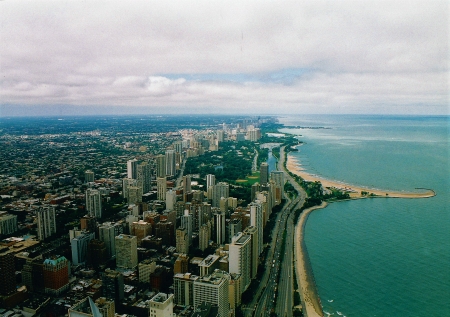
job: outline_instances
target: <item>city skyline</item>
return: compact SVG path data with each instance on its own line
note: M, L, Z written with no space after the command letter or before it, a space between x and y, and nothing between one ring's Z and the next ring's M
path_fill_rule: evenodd
M231 113L248 114L257 109L259 114L325 113L348 114L419 114L448 115L448 59L449 53L448 26L448 1L352 2L311 1L278 3L257 1L228 3L199 1L187 5L181 2L165 3L161 1L125 3L115 1L110 3L68 2L57 4L47 1L1 1L0 6L1 25L0 34L4 44L1 54L0 117L10 116L134 114L227 114Z

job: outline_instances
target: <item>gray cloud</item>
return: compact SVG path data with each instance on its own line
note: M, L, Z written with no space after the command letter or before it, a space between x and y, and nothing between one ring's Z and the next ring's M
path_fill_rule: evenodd
M205 1L184 2L180 1L95 2L83 1L1 1L0 6L0 32L2 47L0 51L0 102L5 105L23 104L50 105L54 104L104 106L138 106L165 109L188 106L205 111L283 112L430 113L449 113L448 64L449 60L448 1L297 1L280 3L273 1L229 1L225 2Z

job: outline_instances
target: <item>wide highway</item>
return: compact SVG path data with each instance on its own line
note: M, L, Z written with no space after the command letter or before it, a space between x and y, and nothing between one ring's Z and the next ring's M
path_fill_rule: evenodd
M275 312L279 316L292 316L293 300L293 260L294 256L293 251L294 226L293 221L294 214L293 211L301 207L305 201L306 193L285 170L283 165L285 154L283 146L280 150L280 158L278 162L278 170L284 171L285 181L289 181L300 194L292 201L288 199L284 207L278 214L276 218L276 223L272 232L272 240L265 264L265 271L251 303L244 310L246 316L270 316L270 312ZM286 231L284 249L282 246L284 231ZM284 252L283 257L281 252Z

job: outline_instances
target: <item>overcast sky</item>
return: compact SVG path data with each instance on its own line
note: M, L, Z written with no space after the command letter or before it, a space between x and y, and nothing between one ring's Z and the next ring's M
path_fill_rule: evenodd
M130 109L162 113L242 113L251 114L328 113L449 114L449 1L443 1L277 1L40 1L0 0L0 115L10 113L14 107L32 105L35 113L50 109L68 109L68 113L107 112L110 106L125 112Z

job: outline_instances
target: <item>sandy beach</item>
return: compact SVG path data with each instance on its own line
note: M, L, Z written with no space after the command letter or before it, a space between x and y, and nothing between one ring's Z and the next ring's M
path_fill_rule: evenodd
M310 317L319 317L324 315L316 287L313 273L304 239L304 230L307 219L310 213L314 210L326 207L328 203L324 202L319 206L315 206L303 211L295 228L295 245L296 263L295 267L298 284L300 288L300 294L304 315ZM307 173L301 166L301 164L293 155L288 155L287 158L286 166L289 171L299 176L308 181L318 181L322 183L323 188L335 188L349 193L351 199L359 199L371 197L402 198L427 198L435 196L435 191L426 189L421 192L402 192L369 188L352 185L337 181L330 180ZM368 193L363 196L362 192Z
M304 237L304 229L308 216L313 210L326 207L328 203L324 202L319 206L315 206L305 210L302 213L295 228L295 244L296 264L295 268L296 272L297 281L300 288L300 296L304 314L308 317L322 317L324 315L316 287L312 270L309 258L303 237Z
M423 192L402 192L378 189L360 187L336 181L334 181L319 177L308 173L301 167L301 163L292 155L288 155L286 165L287 169L293 173L301 177L305 180L310 181L317 181L321 182L324 188L336 188L349 193L350 198L354 199L363 198L367 198L367 195L362 195L362 192L367 192L374 195L377 197L400 198L427 198L435 196L435 191L427 189L423 189Z

